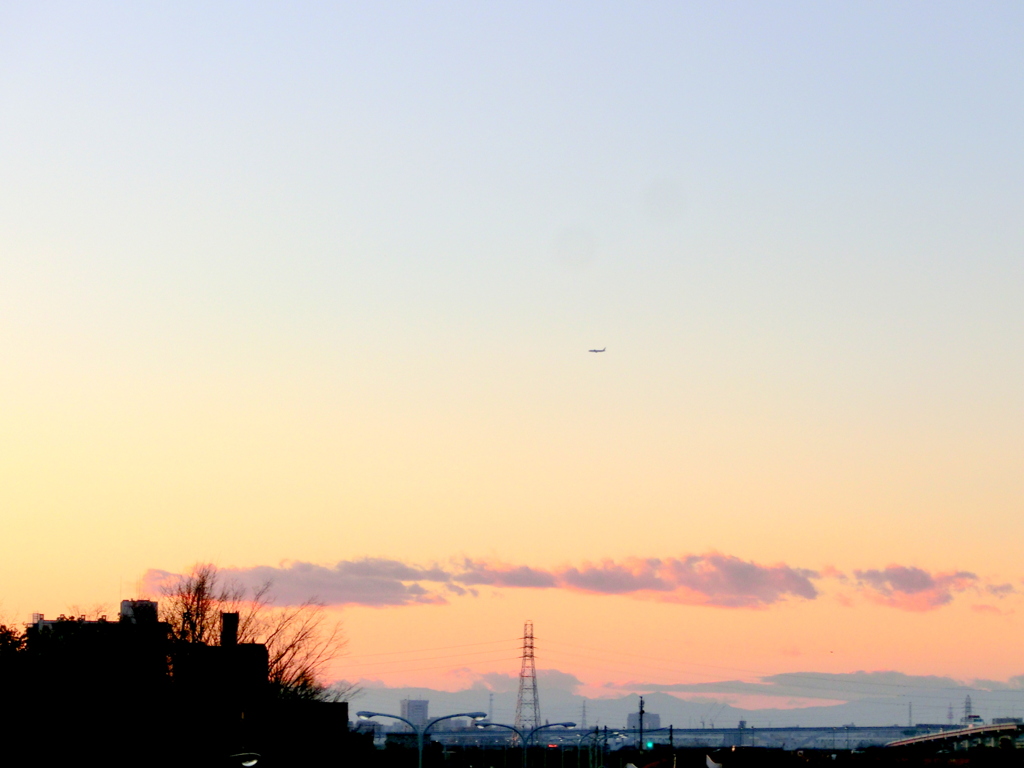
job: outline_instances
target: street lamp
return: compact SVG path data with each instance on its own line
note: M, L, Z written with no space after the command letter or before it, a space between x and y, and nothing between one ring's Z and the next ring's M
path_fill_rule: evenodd
M477 721L487 718L487 713L479 712L460 713L442 716L429 721L426 725L421 728L406 718L391 714L367 711L358 711L356 716L362 720L368 720L375 717L386 717L402 721L414 729L417 737L418 761L418 768L423 768L424 739L427 733L435 724L444 720L462 717L467 717Z
M576 722L565 722L550 724L545 724L535 727L524 735L523 731L514 726L497 723L488 722L476 724L478 728L497 727L509 730L515 732L519 737L520 741L523 746L523 756L522 758L523 768L526 768L527 762L527 752L530 741L535 734L541 730L558 727L575 728Z
M588 731L579 736L577 740L577 747L582 747L582 742L589 738L599 737L600 733L600 729L596 725L592 731Z
M595 745L600 735L599 727L595 726L593 731L589 731L580 736L577 740L577 768L580 766L580 753L582 749L583 742L590 738L595 738ZM588 745L588 764L593 765L593 759L591 749Z

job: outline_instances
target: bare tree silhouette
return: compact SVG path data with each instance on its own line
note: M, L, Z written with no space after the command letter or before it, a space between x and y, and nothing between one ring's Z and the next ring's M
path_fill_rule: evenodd
M25 646L25 632L12 624L0 623L0 662L8 661L15 654L23 650Z
M331 621L323 604L310 600L298 606L278 607L273 605L272 584L268 581L250 592L240 585L223 579L216 566L207 563L194 565L186 575L162 589L161 618L170 624L173 637L179 642L218 645L220 641L221 612L239 613L238 642L265 643L269 656L269 681L280 698L304 700L346 700L357 692L352 685L326 687L324 675L329 664L344 652L346 642L339 621Z

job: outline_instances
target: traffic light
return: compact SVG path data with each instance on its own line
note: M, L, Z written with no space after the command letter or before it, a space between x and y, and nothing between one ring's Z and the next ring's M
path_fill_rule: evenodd
M652 749L654 745L654 741L647 741L646 744L646 748L648 749Z

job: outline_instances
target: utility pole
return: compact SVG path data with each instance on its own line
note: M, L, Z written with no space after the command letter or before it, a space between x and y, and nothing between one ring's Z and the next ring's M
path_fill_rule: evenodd
M644 716L645 712L644 707L644 700L642 696L640 696L639 705L639 732L638 749L641 753L644 748L643 731L644 733Z

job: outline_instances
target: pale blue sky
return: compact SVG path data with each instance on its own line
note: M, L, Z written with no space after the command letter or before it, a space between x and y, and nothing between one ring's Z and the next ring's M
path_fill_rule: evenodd
M652 336L662 344L712 325L716 346L742 345L749 334L844 347L871 360L887 342L908 347L915 358L957 332L1006 333L1004 353L1020 345L1020 323L1012 309L1021 275L1022 88L1019 43L1024 11L1016 4L518 4L164 4L31 4L6 4L0 60L5 233L9 286L35 307L97 325L100 336L139 332L195 335L242 324L260 336L278 324L348 336L354 326L379 341L456 338L471 324L495 338L634 347Z

